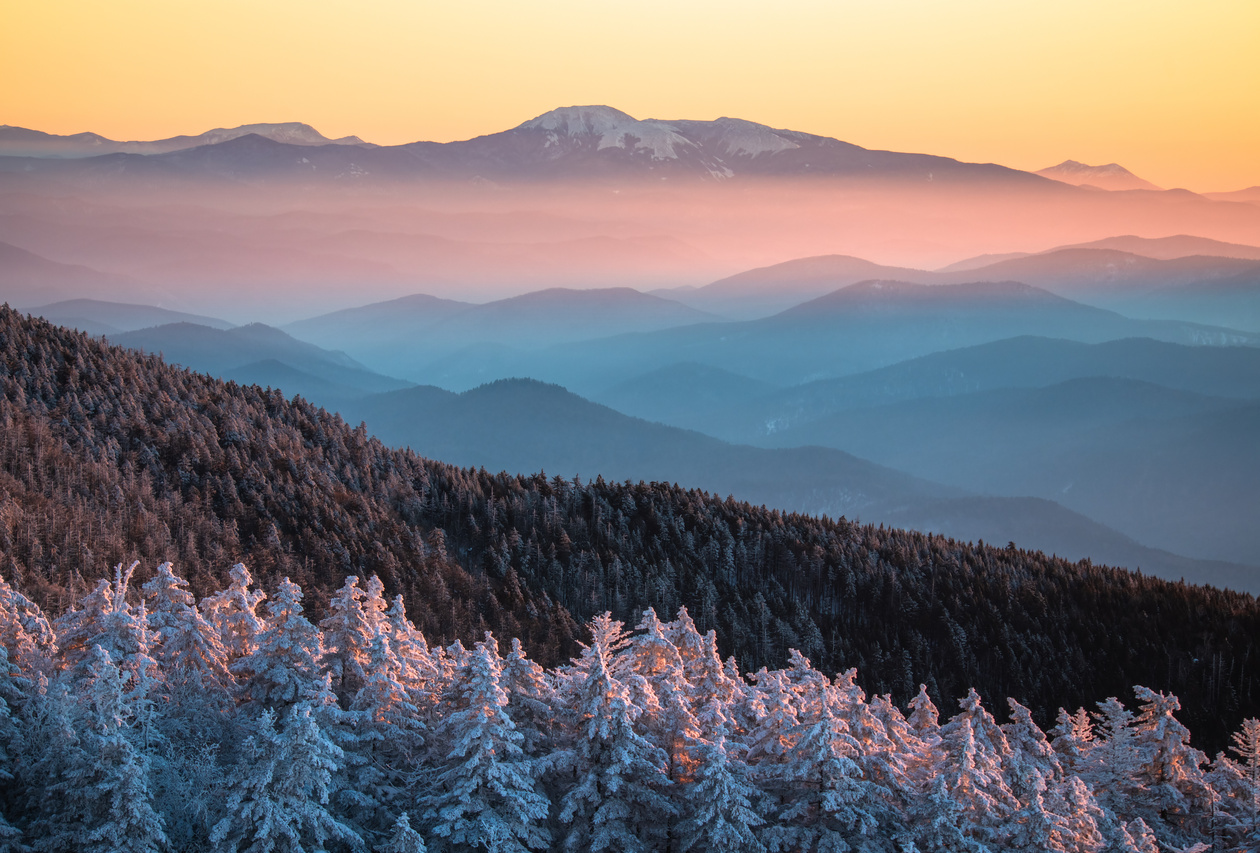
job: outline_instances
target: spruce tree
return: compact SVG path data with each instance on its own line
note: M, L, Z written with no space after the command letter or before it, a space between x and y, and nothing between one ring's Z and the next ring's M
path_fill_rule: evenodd
M716 742L705 742L697 748L697 766L693 781L687 784L682 800L686 816L678 825L677 840L680 853L694 850L698 853L729 853L736 850L745 853L760 853L766 849L756 835L757 828L766 823L759 811L760 793L749 781L747 766L730 755L731 745L720 735Z
M328 808L332 781L344 755L320 727L309 703L302 701L288 707L278 727L274 710L265 709L253 724L240 765L242 774L227 792L224 817L213 827L209 839L215 850L224 853L300 853L323 849L331 839L359 851L364 845L351 828L336 819Z
M641 710L633 704L629 689L611 674L607 659L607 644L618 640L618 630L596 631L593 644L585 653L573 678L580 678L576 710L578 720L573 761L576 780L563 796L558 820L568 828L562 844L566 851L626 851L632 853L651 850L662 833L662 823L674 814L674 806L664 793L669 784L664 751L644 739L633 726Z
M253 643L253 650L232 664L231 671L239 678L243 694L257 706L282 709L299 702L312 702L319 695L321 680L318 661L321 650L319 631L302 615L302 590L285 577L273 598L267 604L268 614L264 627ZM239 621L244 622L245 611L239 611Z
M550 803L537 789L535 763L524 756L521 746L523 739L506 712L508 697L501 684L502 664L493 637L487 633L485 641L477 643L457 677L451 698L455 708L434 734L449 758L441 765L436 782L438 791L428 799L428 818L433 834L446 840L446 846L453 851L485 850L489 853L524 853L528 850L547 848L551 837L545 826Z

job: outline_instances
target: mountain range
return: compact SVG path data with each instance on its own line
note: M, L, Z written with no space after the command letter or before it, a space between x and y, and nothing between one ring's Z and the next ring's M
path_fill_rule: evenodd
M673 395L688 424L756 447L626 416L554 386L530 380L502 380L459 394L432 387L407 388L340 355L298 341L259 324L224 332L178 323L111 337L128 347L163 352L170 361L243 383L283 389L334 409L385 441L455 464L515 472L534 471L677 483L793 511L884 521L967 539L1008 540L1076 559L1087 557L1171 577L1252 589L1256 571L1244 565L1252 547L1237 537L1246 527L1228 509L1257 503L1246 489L1247 422L1221 432L1221 420L1260 396L1260 349L1191 347L1134 339L1092 346L1030 337L937 354L872 373L780 391L729 372L684 365L644 377L637 400L655 420L672 421L660 408ZM1190 428L1214 429L1215 456L1197 459L1198 471L1163 463L1142 472L1135 468L1151 455L1164 460L1183 435L1166 431L1149 440L1125 432L1131 423L1188 419ZM1149 506L1146 492L1115 494L1116 483L1152 483L1176 477L1181 487L1162 481L1163 506ZM1237 486L1184 501L1190 483L1227 483ZM1109 466L1129 467L1116 478L1094 459L1097 444L1110 442ZM615 391L604 398L633 413L635 400ZM1066 475L1081 481L1070 495L1053 484ZM1221 397L1205 397L1173 387L1212 387ZM1132 378L1100 378L1115 374L1159 379L1161 386ZM1214 554L1215 560L1183 558L1179 553ZM1035 459L1051 460L1036 474Z
M149 141L117 141L89 132L67 135L57 135L19 127L0 125L0 156L47 158L80 158L119 153L152 155L222 143L253 134L277 142L290 145L315 146L334 144L364 146L369 145L354 135L330 140L307 124L297 122L242 125L234 128L218 128L193 136L181 136Z
M341 179L421 177L464 180L527 181L567 178L709 180L795 176L892 179L916 182L973 182L1036 186L1049 183L1034 175L991 164L972 164L938 156L870 150L835 139L728 118L706 121L639 120L608 106L579 106L556 109L502 132L449 143L418 142L395 146L367 146L355 137L330 141L305 125L255 125L148 143L117 143L88 133L64 138L6 126L0 133L0 168L86 177L128 173L155 176L215 177L232 180L252 180L263 176ZM83 156L95 148L100 156Z
M1059 247L1040 253L1019 253L968 259L935 271L883 266L860 258L838 255L803 258L744 272L701 287L655 291L695 307L732 317L749 318L781 311L840 288L866 280L887 279L922 284L959 284L978 281L1016 281L1097 305L1152 308L1146 298L1176 288L1206 292L1215 281L1260 282L1260 248L1184 236L1157 239L1117 237L1074 246ZM1155 312L1157 316L1194 320L1194 306L1187 306L1192 314ZM1226 316L1204 305L1205 319ZM1247 314L1239 315L1249 324L1240 327L1259 332Z
M308 404L180 369L0 308L0 414L7 428L0 446L8 581L54 614L75 596L85 572L136 559L149 572L164 559L177 563L197 596L220 588L231 564L245 562L259 588L272 591L285 576L302 584L304 610L317 620L348 575L379 578L386 596L402 595L408 616L434 645L497 634L518 638L533 657L560 660L579 654L580 622L607 610L615 620L630 620L650 606L666 614L685 602L699 631L714 630L720 654L735 654L745 669L781 664L795 648L826 673L859 666L865 689L904 705L922 682L942 696L959 696L972 686L988 695L1020 696L1047 726L1057 708L1116 693L1133 681L1184 694L1183 718L1223 747L1240 717L1255 715L1255 601L1250 595L1166 581L1008 546L972 544L880 526L782 512L663 483L620 483L462 469L386 447L359 428ZM510 397L539 385L503 385Z

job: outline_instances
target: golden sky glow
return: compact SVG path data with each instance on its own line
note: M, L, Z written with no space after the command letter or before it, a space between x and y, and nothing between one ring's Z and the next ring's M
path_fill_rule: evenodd
M727 115L840 138L867 147L931 153L1034 170L1071 158L1094 164L1117 162L1161 186L1213 191L1260 184L1260 3L1255 0L1061 0L1051 3L974 0L760 0L563 0L430 2L419 0L4 0L0 17L0 122L60 133L90 130L118 139L156 138L251 122L306 121L328 136L355 134L378 143L458 139L501 130L559 105L605 103L641 118L712 118Z

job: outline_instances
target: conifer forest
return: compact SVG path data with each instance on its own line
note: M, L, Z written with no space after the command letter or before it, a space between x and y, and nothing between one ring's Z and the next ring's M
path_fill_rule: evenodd
M1260 610L1252 595L1164 580L1029 551L769 509L666 483L618 483L459 468L386 446L333 414L279 392L219 381L0 307L0 848L15 851L858 851L1254 851L1260 848Z

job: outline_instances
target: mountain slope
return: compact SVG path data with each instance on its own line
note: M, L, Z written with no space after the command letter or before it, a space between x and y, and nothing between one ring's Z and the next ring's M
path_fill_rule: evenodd
M867 371L937 351L980 344L1022 334L1091 342L1142 336L1187 344L1252 344L1260 340L1256 335L1169 321L1137 321L1015 282L980 282L943 286L876 281L859 283L771 317L752 321L703 324L560 346L507 359L471 351L410 378L451 388L470 387L504 376L527 375L561 384L581 393L597 393L617 383L672 364L694 362L783 386Z
M173 558L199 595L220 588L229 565L243 559L268 590L286 575L303 585L308 611L317 616L346 574L379 575L388 595L403 594L411 616L433 641L479 638L485 629L522 638L533 657L550 663L575 652L573 621L606 610L626 620L650 605L665 613L687 603L700 630L715 629L722 653L733 653L750 669L783 662L790 646L808 655L823 672L859 666L866 690L905 703L923 682L937 695L962 695L972 685L986 695L1017 697L1047 724L1058 706L1074 707L1141 683L1182 696L1182 718L1206 743L1224 744L1240 719L1260 714L1256 641L1260 633L1260 606L1249 596L1170 583L1013 549L970 546L945 539L783 513L658 484L636 486L485 474L393 452L332 416L272 393L220 383L0 309L0 490L8 578L50 610L69 599L77 577L99 575L102 566L138 558L145 570Z
M1042 388L995 390L843 411L800 426L776 431L766 440L774 446L820 445L841 448L867 459L940 482L991 495L1036 496L1051 499L1150 546L1211 559L1250 563L1260 550L1260 533L1249 520L1260 506L1260 462L1254 449L1259 402L1206 397L1133 380L1088 377Z
M723 434L747 439L750 434L765 434L764 424L775 423L777 430L805 423L836 412L921 398L938 398L990 390L1045 387L1074 379L1102 377L1137 380L1178 390L1239 399L1260 399L1260 347L1201 347L1140 338L1121 339L1094 344L1037 337L1019 337L926 355L870 372L796 386L766 396L755 402L747 398L738 402L750 416L736 422L729 411L712 416L710 423L724 422L736 432Z
M18 307L41 305L65 299L114 293L134 293L142 289L139 284L124 277L105 273L82 265L60 263L8 243L0 242L0 301Z
M1244 258L1200 256L1180 257L1165 260L1145 257L1113 249L1091 248L1064 248L1041 254L1006 260L975 269L940 276L935 280L943 282L960 282L982 280L1014 280L1072 298L1113 299L1131 297L1175 285L1227 277L1260 270L1260 261Z

